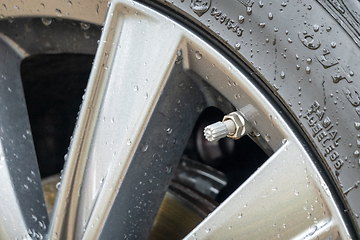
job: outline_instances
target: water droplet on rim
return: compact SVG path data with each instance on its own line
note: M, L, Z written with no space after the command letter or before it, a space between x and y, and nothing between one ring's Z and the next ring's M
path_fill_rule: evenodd
M271 138L267 133L265 136L265 139L268 143L271 139Z
M62 17L62 13L60 9L56 9L55 11L57 16L60 17Z
M52 18L41 18L42 22L45 26L49 26L52 22Z
M198 51L196 51L195 55L197 59L201 60L200 59L202 58L202 54Z
M87 30L90 28L90 24L88 23L81 22L80 25L82 29Z

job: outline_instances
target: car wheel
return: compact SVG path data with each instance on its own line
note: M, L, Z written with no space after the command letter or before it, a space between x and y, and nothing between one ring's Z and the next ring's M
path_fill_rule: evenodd
M163 238L169 237L168 232L177 232L177 227L161 217L163 199L167 199L168 214L181 216L184 222L193 222L178 237L188 239L257 239L261 238L304 239L355 239L359 237L360 132L360 96L356 79L359 48L357 2L327 1L278 2L230 1L222 2L208 0L140 1L116 0L109 3L98 2L46 1L31 3L15 2L1 4L0 66L1 150L0 154L1 188L1 237L5 239L41 238L62 239L132 239L159 238L154 231L160 231ZM20 67L32 55L61 53L92 54L97 50L67 155L52 216L48 221L32 134L33 129L26 86ZM33 96L45 94L55 83L40 83L47 87ZM192 210L188 219L183 205ZM71 100L71 91L60 94ZM203 127L210 143L202 137ZM180 202L181 208L171 208ZM254 172L246 170L249 164Z

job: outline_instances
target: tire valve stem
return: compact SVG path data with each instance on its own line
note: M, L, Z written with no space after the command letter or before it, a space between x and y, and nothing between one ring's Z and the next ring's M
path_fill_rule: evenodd
M210 125L204 128L204 135L207 140L211 142L220 140L222 138L226 137L226 136L236 140L237 139L241 138L243 136L248 132L246 128L246 123L245 119L241 115L239 111L234 112L227 114L229 115L224 116L223 120Z

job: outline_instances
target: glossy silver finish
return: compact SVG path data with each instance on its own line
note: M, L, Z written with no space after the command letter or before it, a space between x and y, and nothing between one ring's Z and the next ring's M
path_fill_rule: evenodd
M196 87L182 76L184 64L176 64L182 48L186 47L182 28L165 19L158 19L150 9L139 9L130 2L112 4L100 43L75 132L53 214L54 218L51 228L52 238L101 238L108 239L122 236L126 238L145 237L149 232L172 175L172 171L180 160L183 149L200 112L196 110L185 111L189 100L198 104L201 109L205 104ZM185 99L190 92L194 99Z
M48 224L48 218L43 197L38 167L27 112L20 75L20 64L23 57L23 53L14 48L10 40L6 41L0 38L0 81L1 85L0 90L0 217L0 239L28 239L29 237L40 238L46 235Z
M246 123L246 121L239 110L225 115L222 122L218 122L205 127L204 131L204 135L207 140L211 142L220 140L222 138L226 137L226 136L235 140L239 139L246 134L250 133L252 129L249 124Z
M127 0L112 1L107 17L87 89L65 166L60 191L57 198L49 230L49 239L142 239L147 237L167 187L197 118L201 111L208 106L216 106L224 110L229 102L241 111L250 127L254 129L253 138L274 154L269 159L260 169L222 204L187 237L188 239L235 238L257 239L259 235L265 238L296 238L338 236L346 238L348 233L331 193L312 160L278 111L249 79L233 64L219 52L193 33L167 17L139 3ZM27 204L35 204L37 208L29 208L43 216L47 215L38 190L28 198L13 194L10 198L17 201L5 202L6 209L17 209L14 213L17 217L1 222L1 237L8 233L24 235L29 223ZM21 179L27 177L23 170L21 174L2 176L8 184L6 192L12 193L21 189L9 184L15 177ZM24 169L37 168L31 141L28 140L25 151L33 160L24 165ZM20 92L12 102L19 108L21 119L27 115ZM26 120L14 133L23 132L21 127L28 128ZM9 120L18 119L15 115L9 115ZM23 55L14 62L19 64ZM63 17L66 10L59 9ZM15 89L21 91L21 86L17 85ZM41 16L52 14L45 11ZM215 88L218 92L213 91L209 85ZM10 95L4 92L1 97ZM8 68L15 69L16 64ZM9 225L18 227L14 230ZM20 143L13 146L24 146Z
M232 112L224 116L223 121L224 122L230 121L229 120L235 124L235 130L234 132L230 132L227 136L231 138L236 140L239 139L247 133L250 133L250 129L249 124L246 124L246 122L244 118L239 111L235 111L237 112ZM245 126L248 125L247 127Z
M342 220L341 215L335 204L326 184L312 163L310 158L290 131L285 144L269 158L270 159L224 202L188 235L185 239L257 239L261 236L270 239L338 239L348 239L348 233Z
M228 121L220 122L220 121L205 127L204 132L205 139L211 142L213 141L217 141L227 136L228 135L232 135L235 133L235 129L236 127L234 121L230 120L226 120Z

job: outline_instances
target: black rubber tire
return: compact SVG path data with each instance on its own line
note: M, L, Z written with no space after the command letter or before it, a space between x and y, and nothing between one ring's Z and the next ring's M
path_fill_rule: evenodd
M229 0L225 1L203 0L173 0L169 1L159 0L165 7L176 15L191 21L194 28L199 28L211 34L227 48L249 66L252 74L261 79L291 114L317 153L340 195L358 236L360 232L360 190L359 186L360 182L360 81L356 81L360 73L357 68L360 54L360 24L359 5L357 1L326 0L278 1ZM149 0L147 4L153 5Z

